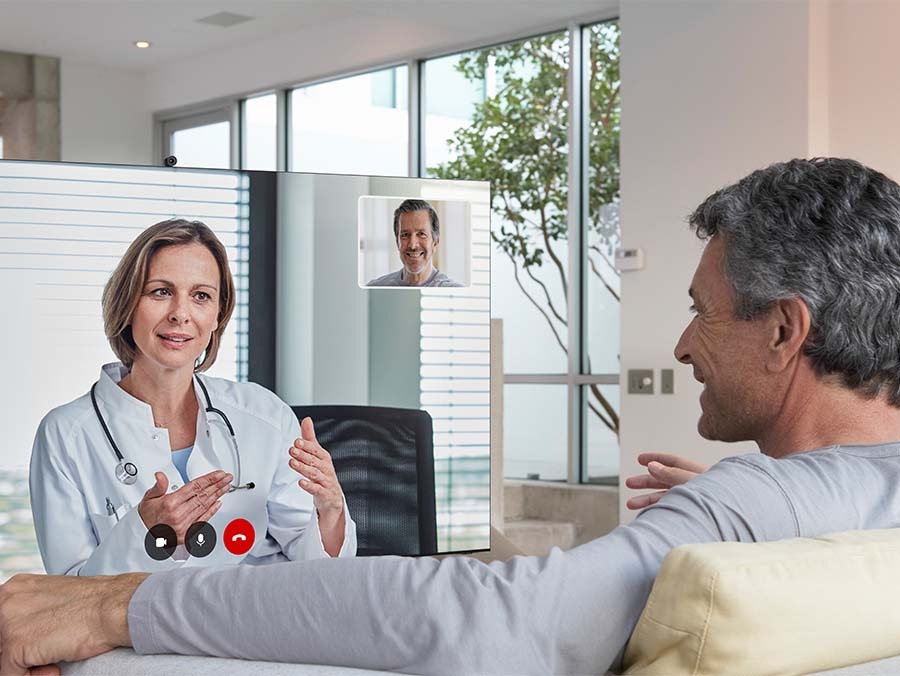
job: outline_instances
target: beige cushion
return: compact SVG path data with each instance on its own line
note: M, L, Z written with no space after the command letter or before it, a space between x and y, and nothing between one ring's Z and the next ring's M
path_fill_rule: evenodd
M625 653L626 673L674 676L681 674L803 674L900 654L900 529L844 532L812 539L795 539L769 543L718 543L682 546L672 550L666 557Z

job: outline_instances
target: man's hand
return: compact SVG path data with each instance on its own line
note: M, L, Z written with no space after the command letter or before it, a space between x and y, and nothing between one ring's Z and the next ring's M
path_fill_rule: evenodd
M301 437L295 440L289 451L291 458L289 462L290 467L303 476L298 482L301 488L313 496L314 505L318 513L319 529L326 552L332 556L336 556L342 546L345 522L344 509L344 496L336 475L330 454L317 441L312 419L306 416L301 423Z
M179 544L183 543L186 531L194 522L207 521L217 512L221 505L220 497L227 492L231 485L232 475L220 470L195 478L171 493L167 493L168 485L167 476L162 472L155 472L156 483L145 494L138 506L138 510L143 522L148 529L160 523L167 524L174 529Z
M707 466L674 454L648 452L639 454L638 463L648 468L648 474L628 477L625 482L626 487L634 489L662 489L652 493L640 495L629 499L625 505L632 510L639 510L655 503L672 487L686 482L709 469Z
M16 575L0 587L0 676L56 675L60 673L56 663L86 659L117 647L131 645L127 622L128 604L135 590L148 575L143 572L115 576L79 577L35 575Z

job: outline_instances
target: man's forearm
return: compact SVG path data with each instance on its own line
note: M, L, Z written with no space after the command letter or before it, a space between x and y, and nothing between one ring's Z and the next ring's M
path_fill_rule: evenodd
M630 525L568 552L554 551L546 558L516 557L505 563L486 564L467 558L448 559L387 557L298 561L271 565L181 569L153 575L136 592L129 606L129 630L137 653L171 652L436 674L483 673L603 673L620 652L637 621L664 556L675 545L722 540L722 531L734 532L733 539L748 539L741 516L722 509L706 493L715 491L715 476L697 478L709 490L697 492L680 487ZM763 475L741 473L740 490L767 504L777 497L760 489Z
M108 588L100 602L100 625L102 633L108 643L114 647L132 646L128 623L128 607L131 599L138 587L149 575L148 573L128 573L109 578Z
M449 559L382 557L301 561L257 567L251 566L183 569L154 575L136 592L128 611L132 643L137 653L178 653L345 666L428 674L497 673L539 674L603 672L620 650L636 621L653 580L627 540L620 534L566 553L556 551L546 558L520 558L488 565L466 558Z

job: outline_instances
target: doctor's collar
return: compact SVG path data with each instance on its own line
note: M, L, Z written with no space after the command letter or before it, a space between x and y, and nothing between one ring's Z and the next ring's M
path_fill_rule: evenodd
M131 395L117 384L131 371L120 362L112 362L102 366L96 392L99 398L108 406L114 406L119 409L129 409L136 415L142 415L148 418L153 427L152 407L147 403Z

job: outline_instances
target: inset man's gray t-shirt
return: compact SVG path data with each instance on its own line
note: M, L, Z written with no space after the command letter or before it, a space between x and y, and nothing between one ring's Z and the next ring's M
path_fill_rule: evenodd
M367 283L367 287L387 287L385 286L400 287L462 287L463 285L450 278L445 274L436 269L434 271L424 283L416 285L404 279L404 269L387 274L372 280Z
M752 542L816 536L839 531L900 527L900 442L873 446L839 446L791 455L777 460L757 453L727 458L688 483L671 489L659 502L643 511L633 522L587 544L565 552L555 548L547 557L515 557L507 562L483 563L472 558L386 557L301 561L258 567L184 568L152 575L140 585L129 604L128 627L137 653L173 652L438 674L598 674L607 670L620 653L635 626L666 553L678 545L719 541Z

